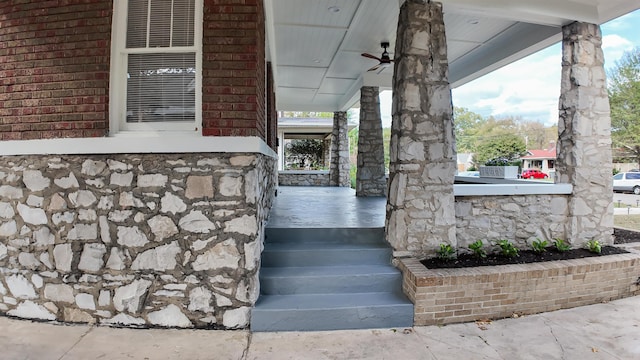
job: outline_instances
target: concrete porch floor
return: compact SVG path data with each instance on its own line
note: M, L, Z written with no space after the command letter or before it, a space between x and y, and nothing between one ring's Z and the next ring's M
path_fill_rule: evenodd
M380 197L357 198L354 189L342 187L307 187L279 186L276 199L269 218L268 227L280 228L287 227L291 228L302 227L307 228L311 227L322 228L364 228L385 227L385 214L386 198Z

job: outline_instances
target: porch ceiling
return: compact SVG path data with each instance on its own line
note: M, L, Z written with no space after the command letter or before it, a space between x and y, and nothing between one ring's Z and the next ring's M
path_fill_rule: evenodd
M265 0L268 52L268 56L273 65L277 106L278 110L313 111L329 111L346 110L358 102L360 86L367 85L390 89L393 70L390 66L380 73L366 71L378 61L361 57L361 53L366 52L379 56L382 52L379 42L390 41L389 53L393 57L400 0ZM639 8L640 3L636 0L442 0L444 7L451 85L456 87L559 41L562 26L575 21L581 21L600 24ZM336 13L330 9L340 9Z

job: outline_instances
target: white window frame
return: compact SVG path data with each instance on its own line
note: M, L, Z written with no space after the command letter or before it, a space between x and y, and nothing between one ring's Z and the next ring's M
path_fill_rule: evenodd
M131 49L126 48L128 0L115 0L113 11L111 51L110 82L109 127L111 136L136 134L137 135L187 134L197 136L202 136L202 43L203 19L203 0L195 0L194 28L194 45L190 47ZM153 53L174 53L195 52L196 59L195 110L195 122L166 122L126 123L126 95L128 60L128 54Z

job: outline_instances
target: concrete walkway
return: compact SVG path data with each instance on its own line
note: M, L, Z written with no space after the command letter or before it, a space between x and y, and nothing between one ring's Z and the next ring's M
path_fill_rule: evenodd
M399 360L422 359L453 359L457 360L478 359L640 359L640 296L603 304L497 321L411 328L317 332L253 333L244 331L170 330L157 329L147 330L123 329L80 325L69 326L10 319L0 316L0 359L13 360L128 359L217 359L388 359Z

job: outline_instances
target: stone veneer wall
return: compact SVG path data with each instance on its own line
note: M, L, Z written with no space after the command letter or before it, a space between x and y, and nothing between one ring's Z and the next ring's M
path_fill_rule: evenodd
M457 246L460 251L468 251L468 245L478 240L482 240L488 248L490 242L502 239L513 241L515 246L521 249L529 249L531 242L537 238L549 240L556 238L567 239L565 231L565 224L569 216L568 209L569 195L516 195L512 196L455 196L456 232ZM579 247L583 245L580 243L575 243ZM592 239L584 239L585 242Z
M135 326L242 328L249 324L250 311L259 294L258 272L265 220L272 202L275 188L275 159L259 154L189 154L91 155L83 156L5 156L0 159L0 312L16 317L71 322L112 324Z
M330 186L330 175L329 171L280 171L278 174L278 184L282 186Z
M428 269L415 259L400 259L399 267L403 273L403 290L415 305L414 325L445 324L478 320L509 317L516 313L520 315L551 311L598 303L640 294L640 287L637 282L640 265L640 253L633 253L529 264L493 266L457 269Z

